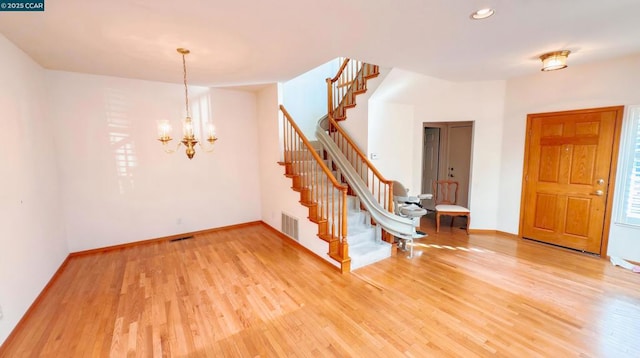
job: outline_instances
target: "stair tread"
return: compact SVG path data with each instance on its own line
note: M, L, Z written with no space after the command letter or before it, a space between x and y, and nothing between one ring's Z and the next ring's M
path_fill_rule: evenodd
M354 270L391 257L392 245L382 241L379 243L371 242L360 245L350 245L351 268Z

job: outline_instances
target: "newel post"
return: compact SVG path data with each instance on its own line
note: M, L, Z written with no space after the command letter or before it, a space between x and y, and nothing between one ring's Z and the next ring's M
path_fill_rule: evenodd
M342 189L342 209L341 242L341 259L345 259L349 257L349 251L347 237L347 193L346 189Z
M327 114L330 115L332 114L333 106L333 92L332 81L331 77L326 79L327 87L327 102L328 100Z
M389 191L388 192L388 210L390 213L394 213L393 200L393 181L390 181L388 184Z

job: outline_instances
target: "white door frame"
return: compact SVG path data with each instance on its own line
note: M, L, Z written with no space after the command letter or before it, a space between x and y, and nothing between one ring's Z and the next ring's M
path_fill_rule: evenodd
M425 144L426 138L424 128L440 128L440 141L437 179L442 180L448 178L447 163L449 143L449 128L452 126L465 126L470 125L472 128L472 133L470 147L473 148L474 122L472 121L456 121L452 122L423 122L423 151L421 159L421 171L422 193L431 193L432 189L425 181L424 175L425 163L424 164L425 156ZM473 149L472 148L470 155L470 165L467 192L467 196L470 203L471 191L472 163L473 162L472 153Z

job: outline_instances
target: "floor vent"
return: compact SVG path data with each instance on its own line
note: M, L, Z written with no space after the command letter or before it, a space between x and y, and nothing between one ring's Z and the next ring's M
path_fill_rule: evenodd
M170 242L175 242L185 240L191 239L195 236L187 236L185 237L178 238L172 239L171 238Z
M283 212L282 215L282 221L281 219L282 224L281 231L285 234L289 236L297 241L299 240L298 233L298 219L291 216Z

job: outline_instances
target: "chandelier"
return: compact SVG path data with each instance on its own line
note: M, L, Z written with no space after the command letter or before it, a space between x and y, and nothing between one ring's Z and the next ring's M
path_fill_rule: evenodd
M187 49L179 48L176 51L182 55L184 88L185 94L185 101L186 117L183 122L183 138L177 145L175 149L169 148L168 143L173 139L170 135L172 128L168 120L164 120L158 121L158 139L162 144L165 152L172 153L178 150L181 144L186 147L186 154L189 159L192 159L195 154L195 145L198 144L205 152L209 152L213 151L213 144L217 139L215 136L215 129L212 123L208 121L207 128L208 135L206 141L209 143L208 148L203 146L195 136L194 127L190 113L188 93L186 63L185 56L191 52Z

